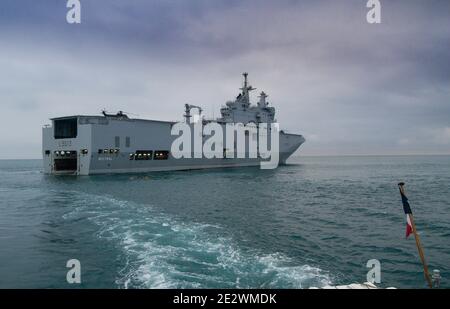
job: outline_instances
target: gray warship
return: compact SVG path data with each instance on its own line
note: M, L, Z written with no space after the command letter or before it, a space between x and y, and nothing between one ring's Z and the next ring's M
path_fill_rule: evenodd
M171 146L176 137L171 134L172 127L176 122L130 118L126 113L109 114L103 111L101 115L96 116L82 115L60 117L51 119L52 124L43 127L43 137L42 148L44 173L56 175L60 174L83 175L118 173L142 173L156 171L167 171L250 166L258 166L262 160L260 157L233 158L226 155L227 149L223 148L224 154L223 158L174 158L171 152ZM202 108L198 106L185 104L184 122L191 124L195 122L191 118L197 115L197 121L201 121L205 124L214 122L224 126L228 123L256 124L267 123L275 123L275 108L269 105L266 93L261 92L257 104L250 104L250 92L256 89L248 84L248 73L243 73L244 80L238 96L233 101L229 101L220 109L221 117L214 119L205 119L202 115ZM286 164L286 160L306 141L301 134L292 134L279 130L279 164ZM196 109L199 113L193 116L191 109Z

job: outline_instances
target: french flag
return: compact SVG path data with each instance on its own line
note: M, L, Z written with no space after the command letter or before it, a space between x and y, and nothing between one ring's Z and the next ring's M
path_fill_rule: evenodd
M406 214L407 223L406 230L406 238L408 238L408 237L413 231L412 222L411 224L410 214Z
M402 198L403 208L406 215L406 220L407 224L406 229L406 239L412 232L413 234L413 229L411 217L412 213L411 208L409 204L408 199L405 194L402 187L405 184L401 183L399 185L401 197Z

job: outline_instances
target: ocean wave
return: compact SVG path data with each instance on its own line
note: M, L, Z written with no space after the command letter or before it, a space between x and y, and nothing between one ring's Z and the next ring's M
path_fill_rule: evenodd
M125 261L123 267L119 270L116 282L119 288L303 288L313 286L323 286L331 284L330 276L321 269L307 265L299 265L293 260L279 253L263 253L250 248L241 248L222 227L208 224L185 222L167 215L159 213L149 205L120 200L107 196L100 196L83 193L78 200L76 207L64 215L64 219L71 220L83 215L100 227L97 234L99 238L115 242L122 252Z

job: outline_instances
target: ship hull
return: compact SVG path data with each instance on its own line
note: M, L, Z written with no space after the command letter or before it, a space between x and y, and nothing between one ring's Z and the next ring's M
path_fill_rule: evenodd
M210 159L202 158L188 159L184 158L176 159L170 153L171 145L175 137L170 134L173 123L160 121L121 119L108 119L103 117L87 116L78 116L56 120L58 121L76 121L76 134L67 138L56 138L54 127L43 128L43 146L44 170L45 174L62 175L86 175L124 173L141 173L161 171L170 171L253 166L259 166L262 160L258 158L216 158ZM280 132L280 141L279 164L286 164L286 160L296 151L304 141L304 136Z

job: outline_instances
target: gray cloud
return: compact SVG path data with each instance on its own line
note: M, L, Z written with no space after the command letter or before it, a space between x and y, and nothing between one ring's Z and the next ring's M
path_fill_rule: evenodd
M65 1L47 1L45 5L36 1L6 1L2 5L0 16L0 100L2 108L10 116L0 124L1 132L9 132L8 128L15 128L14 133L0 135L0 143L11 146L0 157L40 157L40 128L50 117L69 114L97 113L102 109L130 111L149 118L180 119L184 102L204 105L211 116L213 108L217 117L220 105L237 94L241 71L249 71L252 83L260 90L269 91L270 99L277 108L277 117L282 126L291 131L304 133L308 140L301 152L307 154L432 153L449 153L450 100L450 1L382 1L382 25L367 25L365 1L354 0L343 3L333 1L166 1L84 0L82 25L65 24ZM31 145L25 154L21 145Z

